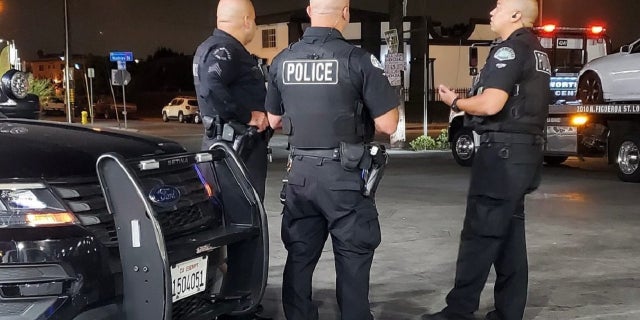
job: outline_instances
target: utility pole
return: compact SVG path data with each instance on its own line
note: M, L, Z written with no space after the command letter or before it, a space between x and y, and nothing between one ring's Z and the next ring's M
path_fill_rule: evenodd
M404 52L404 40L403 36L404 32L403 26L403 22L406 11L407 0L389 0L389 15L390 19L389 24L389 29L397 29L398 53L403 54ZM399 113L399 121L397 131L391 135L391 139L390 143L393 148L403 148L406 142L406 129L405 106L405 101L403 83L403 77L401 77L401 82L400 86L393 86L400 100Z
M64 55L65 65L65 73L64 71L65 79L65 93L66 101L67 119L68 123L73 123L73 118L70 93L71 91L70 81L71 73L69 66L70 62L69 49L69 37L68 14L68 9L67 0L64 0L64 7L65 41L65 51Z

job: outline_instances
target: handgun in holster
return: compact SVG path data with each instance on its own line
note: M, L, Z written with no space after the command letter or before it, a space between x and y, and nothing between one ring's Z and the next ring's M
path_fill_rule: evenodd
M364 188L363 195L374 199L379 184L383 177L385 168L388 163L388 155L384 146L377 144L368 144L367 147L368 152L371 157L371 167L367 170L363 170Z
M233 120L223 124L220 139L230 144L234 150L244 162L248 159L250 151L255 142L255 140L258 136L257 128Z
M385 166L388 162L388 156L383 145L372 143L365 144L359 143L349 143L341 142L340 147L340 159L342 167L348 171L361 170L364 183L362 194L368 197L374 198L378 186L383 176Z

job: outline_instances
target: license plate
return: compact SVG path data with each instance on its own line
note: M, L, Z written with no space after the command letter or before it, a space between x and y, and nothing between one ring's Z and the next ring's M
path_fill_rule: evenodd
M179 263L171 267L172 291L172 301L175 302L198 293L204 291L206 286L206 280L208 256L203 256Z

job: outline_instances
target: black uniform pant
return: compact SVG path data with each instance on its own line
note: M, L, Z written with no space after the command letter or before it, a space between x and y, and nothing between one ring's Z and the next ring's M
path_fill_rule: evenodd
M495 311L491 312L490 319L511 320L520 320L523 316L527 298L528 268L525 235L524 198L526 194L536 189L540 181L540 172L542 161L542 153L540 144L509 144L488 142L481 145L474 160L463 230L461 236L454 287L446 298L447 306L443 312L452 319L474 319L473 314L479 307L479 299L492 265L495 269L497 277L494 289Z
M240 157L242 161L247 169L250 181L257 192L261 201L264 201L268 159L267 158L267 139L262 136L264 135L259 135L252 140L249 147ZM217 140L210 138L205 135L202 144L202 150L208 150ZM232 147L232 143L228 144Z
M286 202L284 207L281 234L283 242L288 252L283 278L283 306L286 318L290 320L318 320L318 310L312 301L312 276L329 233L331 234L336 270L336 294L341 313L341 319L360 320L372 319L368 298L370 270L374 253L381 240L380 228L377 211L372 200L363 196L361 192L363 183L359 171L345 171L341 166L339 161L323 158L297 156L293 159L286 189Z

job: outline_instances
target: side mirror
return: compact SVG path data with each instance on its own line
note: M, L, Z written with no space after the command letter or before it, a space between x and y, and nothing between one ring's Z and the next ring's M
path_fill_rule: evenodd
M476 76L478 73L478 68L477 70L478 62L478 52L477 47L475 47L471 46L470 48L469 46L469 66L470 70L469 72L470 76Z

